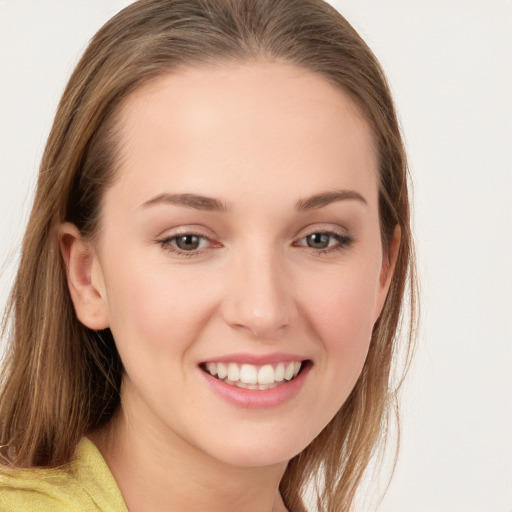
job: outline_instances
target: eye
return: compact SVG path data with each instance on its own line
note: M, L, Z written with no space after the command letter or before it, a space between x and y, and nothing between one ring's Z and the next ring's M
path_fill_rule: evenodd
M201 242L205 241L204 237L202 237L192 234L186 234L175 237L172 239L177 247L181 250L186 251L194 251L200 248Z
M312 248L319 249L325 249L330 246L333 241L335 241L333 235L326 233L314 233L305 237L307 246Z
M304 246L313 249L318 252L323 253L335 250L340 250L345 248L350 245L353 241L352 237L334 232L314 232L299 240L296 244L298 246Z
M158 241L161 246L170 252L175 253L181 256L192 256L197 255L205 249L207 249L213 245L213 242L205 236L193 233L184 233L178 235L167 237Z

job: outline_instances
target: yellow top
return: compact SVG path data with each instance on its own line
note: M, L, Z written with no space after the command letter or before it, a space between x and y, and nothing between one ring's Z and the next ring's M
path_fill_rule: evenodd
M77 456L67 469L0 470L0 512L128 512L117 484L101 454L93 443L85 437L80 443L77 449Z

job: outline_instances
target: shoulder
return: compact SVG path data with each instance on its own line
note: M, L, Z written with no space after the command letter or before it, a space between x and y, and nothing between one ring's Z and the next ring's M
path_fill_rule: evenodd
M40 512L77 512L81 509L96 512L95 508L84 508L84 497L79 485L66 471L41 469L27 470L9 470L1 469L0 474L0 511L5 512L35 511Z
M77 448L76 458L68 467L61 469L0 469L0 512L128 512L116 483L100 453L91 441L84 438Z

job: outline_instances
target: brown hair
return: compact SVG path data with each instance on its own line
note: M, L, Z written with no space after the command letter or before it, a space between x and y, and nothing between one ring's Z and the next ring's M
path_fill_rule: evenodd
M410 225L406 157L390 92L384 75L374 55L352 27L337 11L321 0L139 0L116 15L95 35L72 75L61 100L41 164L36 197L23 242L20 265L5 317L4 334L9 331L9 347L4 361L0 395L0 455L4 464L20 467L54 467L69 462L82 435L106 424L118 407L122 365L109 330L95 333L77 321L67 287L65 270L58 246L57 227L66 220L76 224L83 236L93 236L98 223L102 194L115 178L117 149L116 118L121 102L146 81L188 65L232 61L245 61L258 58L289 62L315 72L349 93L364 113L372 127L379 158L379 206L383 248L388 249L395 225L401 227L401 241L392 283L380 318L374 328L369 352L358 383L336 416L306 449L290 461L279 488L289 509L302 509L303 492L310 481L325 482L317 487L318 511L348 510L364 471L396 406L396 392L392 380L392 367L397 358L398 333L405 295L409 302L410 329L405 348L407 364L411 353L416 305L414 263Z

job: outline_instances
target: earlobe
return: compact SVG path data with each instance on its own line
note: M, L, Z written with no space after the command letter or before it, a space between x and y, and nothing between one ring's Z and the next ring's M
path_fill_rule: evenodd
M90 243L83 239L77 227L70 223L64 223L59 228L59 243L66 270L68 287L77 317L86 327L95 330L100 330L109 327L107 300L101 269L97 256Z

